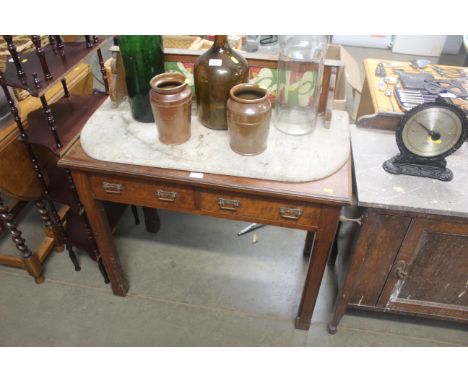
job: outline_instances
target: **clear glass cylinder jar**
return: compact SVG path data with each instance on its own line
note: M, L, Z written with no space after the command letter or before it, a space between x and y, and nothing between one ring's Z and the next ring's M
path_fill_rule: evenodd
M318 35L286 35L279 37L278 79L274 120L275 127L286 134L295 135L304 135L310 133L316 125L323 73L323 65L327 47L327 37Z

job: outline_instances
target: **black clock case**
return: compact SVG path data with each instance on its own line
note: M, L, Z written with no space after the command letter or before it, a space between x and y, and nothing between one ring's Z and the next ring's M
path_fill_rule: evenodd
M435 102L428 102L417 106L412 109L403 116L399 123L395 134L396 138L396 143L401 153L383 163L384 170L392 174L398 175L400 174L437 179L443 181L451 181L453 178L453 172L446 167L447 163L445 158L455 152L463 143L468 136L468 119L464 112L458 107L442 99ZM403 128L411 117L420 111L431 107L447 108L457 114L462 122L462 133L456 144L449 150L437 156L431 157L426 157L416 156L406 149L402 137Z

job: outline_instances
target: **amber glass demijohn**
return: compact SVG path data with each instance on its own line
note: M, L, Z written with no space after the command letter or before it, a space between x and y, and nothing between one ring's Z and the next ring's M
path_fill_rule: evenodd
M212 129L222 130L227 129L227 123L226 106L230 89L237 84L248 82L249 71L247 61L230 47L226 35L216 35L214 43L212 47L198 58L195 64L194 73L194 78L197 104L198 116L201 123L205 126Z

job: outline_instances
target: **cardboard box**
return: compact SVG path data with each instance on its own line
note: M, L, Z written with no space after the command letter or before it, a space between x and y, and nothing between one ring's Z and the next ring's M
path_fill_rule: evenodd
M346 49L339 45L330 44L327 51L325 62L325 66L340 65L340 69L337 76L335 89L333 109L336 110L347 110L347 85L349 84L354 91L361 92L363 84L363 81L359 65L346 50ZM322 89L323 92L326 89Z

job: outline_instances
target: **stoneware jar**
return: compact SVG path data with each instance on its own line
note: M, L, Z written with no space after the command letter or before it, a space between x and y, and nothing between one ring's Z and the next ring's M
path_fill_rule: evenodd
M230 97L227 103L227 118L231 149L239 154L246 155L257 155L266 150L271 116L271 104L266 90L255 85L247 84L239 84L230 89Z
M191 133L191 115L192 93L186 82L186 77L179 73L163 73L152 78L150 82L151 89L149 96L152 110L159 134L159 139L163 144L174 145L181 144L189 140Z

